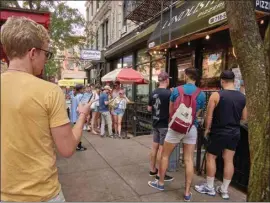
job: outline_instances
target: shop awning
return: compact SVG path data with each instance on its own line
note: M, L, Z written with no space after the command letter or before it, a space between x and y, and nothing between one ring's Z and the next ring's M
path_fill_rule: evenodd
M59 86L69 87L73 86L73 87L77 85L78 84L84 84L85 80L84 82L84 79L61 79L63 80L59 80L58 83Z
M202 0L204 1L187 1L183 4L177 5L172 9L172 18L170 18L170 11L168 11L163 14L163 18L162 22L160 22L148 41L148 48L152 48L160 45L164 43L169 42L169 33L171 33L171 40L174 40L208 28L216 26L226 22L225 2L221 1L208 1Z
M178 39L190 36L191 35L203 31L207 32L215 27L218 27L222 25L227 23L227 18L225 10L225 2L220 0L197 0L193 1L189 1L181 2L173 8L170 15L170 10L165 12L162 17L163 20L157 26L155 30L152 34L148 41L148 49L157 48L162 45L162 46L166 45L170 41L178 40ZM269 13L269 10L265 10L259 2L254 0L254 6L256 10L264 14Z

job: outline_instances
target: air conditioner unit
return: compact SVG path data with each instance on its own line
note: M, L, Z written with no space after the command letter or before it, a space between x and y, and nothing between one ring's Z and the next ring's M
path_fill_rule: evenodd
M125 34L127 31L127 26L123 26L121 32L121 34Z
M97 69L91 69L90 73L90 77L91 79L95 79L97 76Z

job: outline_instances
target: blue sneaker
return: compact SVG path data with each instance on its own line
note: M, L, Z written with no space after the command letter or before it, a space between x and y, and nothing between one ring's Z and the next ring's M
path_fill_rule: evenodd
M201 185L195 185L195 188L194 189L198 192L202 194L206 194L211 196L215 196L216 194L216 192L214 188L210 188L206 185L208 184L203 184Z
M191 191L189 196L184 195L184 201L186 202L190 202L192 197L192 194Z
M164 190L164 185L159 185L159 184L158 180L154 180L156 181L149 181L148 184L149 186L159 190L162 191Z

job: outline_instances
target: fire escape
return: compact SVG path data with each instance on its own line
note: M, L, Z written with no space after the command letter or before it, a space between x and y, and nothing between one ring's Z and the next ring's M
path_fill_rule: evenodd
M178 0L136 0L138 1L131 0L127 0L126 2L127 4L127 8L126 19L128 19L134 22L141 23L147 22L148 21L158 16L167 9L171 5Z

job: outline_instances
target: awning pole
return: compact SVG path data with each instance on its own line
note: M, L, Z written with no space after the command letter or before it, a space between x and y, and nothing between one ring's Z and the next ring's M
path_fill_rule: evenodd
M169 59L168 62L168 73L170 76L170 70L171 66L170 68L171 56L170 52L171 44L171 31L172 17L172 4L173 4L172 0L170 2L170 20L169 24L170 22L169 29L169 48L166 50L168 51L168 55L167 55Z
M163 1L165 0L161 0L161 14L160 27L160 43L158 44L161 44L161 39L162 31L162 27L163 21L162 23L163 19Z

